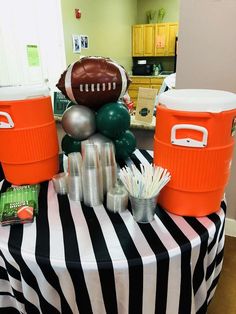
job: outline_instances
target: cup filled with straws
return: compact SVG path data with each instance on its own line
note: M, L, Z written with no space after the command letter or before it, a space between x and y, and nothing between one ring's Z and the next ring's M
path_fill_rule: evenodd
M134 218L136 222L141 223L147 223L151 222L154 218L157 200L158 195L163 187L169 182L171 178L170 174L167 169L157 166L150 164L140 164L140 172L135 165L131 165L131 167L126 166L120 170L119 175L120 179L129 193L129 197L131 204L132 213Z

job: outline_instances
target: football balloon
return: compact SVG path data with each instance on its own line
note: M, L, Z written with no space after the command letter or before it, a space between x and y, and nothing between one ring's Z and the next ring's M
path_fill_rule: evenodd
M109 58L99 57L84 57L69 66L66 71L62 74L56 86L58 87L65 96L75 103L89 107L95 110L99 109L103 105L109 102L114 102L123 97L127 90L131 81L128 76L124 68Z

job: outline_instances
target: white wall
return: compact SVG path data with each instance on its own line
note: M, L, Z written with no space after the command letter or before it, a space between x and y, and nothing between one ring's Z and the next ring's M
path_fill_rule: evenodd
M55 85L66 66L63 31L62 22L60 0L23 0L19 1L13 0L0 0L0 85L17 85L40 84L47 80L50 88L55 90ZM35 45L38 47L39 59L39 64L34 66L28 65L27 50L27 45Z
M180 22L177 69L178 73L177 78L177 87L210 88L227 90L236 92L236 9L236 0L181 0L180 7Z
M236 92L236 0L181 0L180 5L180 24L178 46L177 69L176 88L205 88L226 90ZM236 220L236 148L235 150L231 172L231 177L226 192L228 207L227 216Z

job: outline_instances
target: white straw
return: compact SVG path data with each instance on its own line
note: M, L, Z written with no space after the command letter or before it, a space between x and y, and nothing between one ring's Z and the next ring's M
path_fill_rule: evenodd
M120 170L119 175L120 179L123 183L128 192L133 196L139 198L150 198L156 196L166 184L170 181L171 177L167 169L163 169L162 167L149 164L140 164L140 172L138 169L133 163L130 168L126 166Z

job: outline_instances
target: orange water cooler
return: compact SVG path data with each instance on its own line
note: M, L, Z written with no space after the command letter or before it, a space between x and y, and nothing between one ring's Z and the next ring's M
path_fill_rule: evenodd
M59 150L56 127L52 109L51 99L47 88L37 86L23 87L4 87L0 88L0 160L6 179L10 182L17 185L26 184L35 184L52 178L53 175L58 172L58 154Z
M228 181L233 152L235 128L236 126L236 95L232 93L228 92L213 90L170 90L161 94L159 99L159 103L156 114L156 127L154 141L154 163L168 169L171 174L171 179L167 186L163 188L159 196L158 201L162 207L171 212L178 215L195 216L204 216L219 210L221 201L223 197L225 188Z

